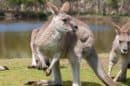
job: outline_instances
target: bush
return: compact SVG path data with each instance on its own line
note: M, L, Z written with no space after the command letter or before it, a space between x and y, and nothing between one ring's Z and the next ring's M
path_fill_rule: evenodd
M39 19L45 19L46 20L48 18L47 13L41 12L39 12L38 15Z
M4 12L0 10L0 17L1 17L5 16Z

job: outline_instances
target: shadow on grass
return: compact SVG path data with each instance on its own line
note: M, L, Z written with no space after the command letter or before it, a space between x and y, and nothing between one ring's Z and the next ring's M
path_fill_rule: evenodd
M93 82L82 81L82 86L103 86L101 84ZM63 86L72 86L72 81L64 81L63 84Z
M28 66L27 69L31 69L34 70L34 69L43 71L44 69L41 68L31 67ZM61 69L68 68L65 66L60 66Z
M130 86L130 78L128 78L127 77L126 82L121 82L124 84L128 86Z
M61 69L68 68L65 66L60 66Z
M49 86L51 85L47 85L44 83L40 83L36 81L30 81L28 82L23 85L28 86ZM93 82L87 82L83 81L82 84L82 86L103 86L101 84ZM72 81L63 81L63 86L72 86ZM52 84L51 86L53 86ZM39 84L38 85L38 83L39 83Z

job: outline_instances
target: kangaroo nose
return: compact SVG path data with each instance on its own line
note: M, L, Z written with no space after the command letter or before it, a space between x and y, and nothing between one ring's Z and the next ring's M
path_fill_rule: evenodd
M76 32L78 28L78 26L73 26L73 31Z
M124 52L127 52L129 50L127 49L123 49Z

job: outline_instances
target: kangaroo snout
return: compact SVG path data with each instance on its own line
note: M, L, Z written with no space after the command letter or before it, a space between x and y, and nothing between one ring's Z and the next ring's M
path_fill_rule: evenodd
M72 23L74 22L70 22L70 26L71 26L73 32L76 32L78 28L78 26L74 24Z
M76 26L75 24L73 27L73 32L76 32L78 28L77 24Z
M128 52L128 49L123 49L123 52Z
M124 55L128 54L128 49L123 49L122 48L121 53Z

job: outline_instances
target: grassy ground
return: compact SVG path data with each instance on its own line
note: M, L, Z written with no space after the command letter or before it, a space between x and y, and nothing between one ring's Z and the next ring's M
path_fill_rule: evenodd
M37 70L33 69L27 69L27 67L31 62L31 58L17 58L13 59L0 59L0 65L6 65L11 69L8 71L0 71L0 86L24 86L24 82L25 83L30 80L38 80L47 79L51 79L51 75L50 77L46 77L44 72L42 71ZM81 67L81 76L82 86L104 86L104 85L96 76L89 66L83 61L82 60ZM72 82L72 80L71 69L67 60L66 59L62 59L61 62L61 67L62 77L64 82L64 86L71 86ZM106 54L100 54L101 59L105 69L107 69L107 65L108 61L107 58L103 58L109 56ZM127 80L125 83L121 83L122 86L130 86L130 70L128 70L128 74L126 75L128 75ZM118 64L114 70L113 74L115 75L119 69Z

